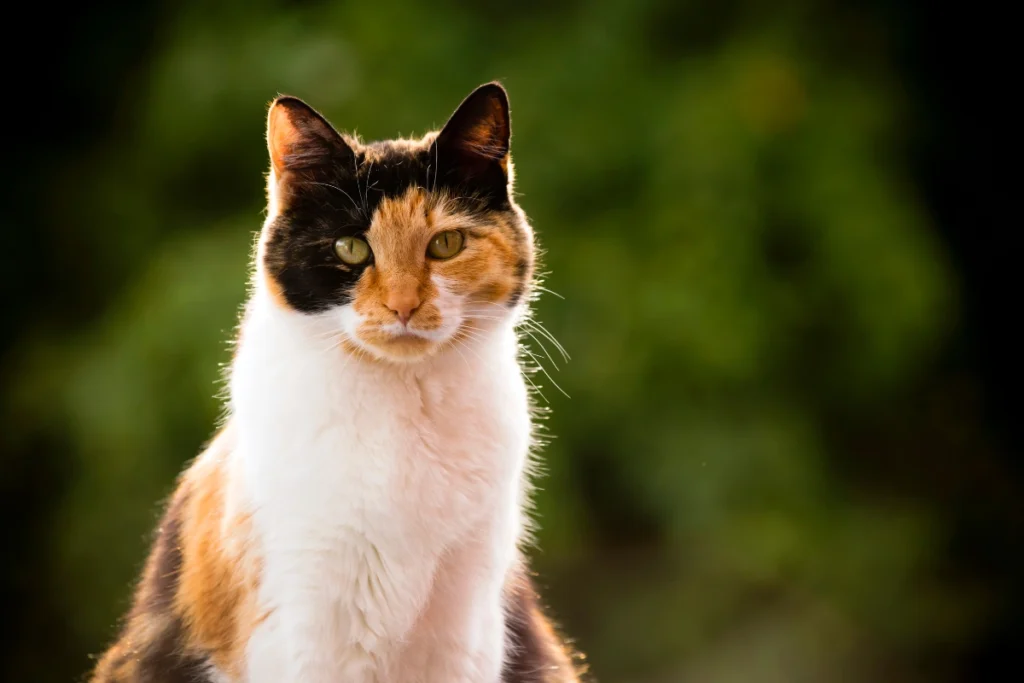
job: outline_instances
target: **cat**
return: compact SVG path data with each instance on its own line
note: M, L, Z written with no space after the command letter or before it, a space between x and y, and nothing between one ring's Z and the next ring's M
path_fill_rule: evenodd
M584 669L542 612L521 549L525 537L530 455L535 435L516 331L533 293L536 255L532 228L514 198L508 97L500 83L488 83L469 94L441 130L421 138L367 143L337 132L326 119L299 99L282 95L270 105L267 133L270 162L267 215L255 250L250 291L228 377L229 395L223 427L181 477L166 509L120 636L93 669L92 683L577 683Z

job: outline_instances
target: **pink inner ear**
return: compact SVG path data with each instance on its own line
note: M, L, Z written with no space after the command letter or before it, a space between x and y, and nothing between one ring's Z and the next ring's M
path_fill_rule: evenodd
M299 132L293 123L285 106L275 104L270 111L268 126L268 145L272 163L276 173L281 174L284 169L284 158L290 153L299 136Z
M495 117L490 117L479 122L467 130L460 142L460 147L468 152L483 155L495 159L501 159L505 153L498 129L502 123Z
M492 96L485 100L484 110L468 128L464 135L464 146L475 153L484 155L496 160L505 157L507 153L507 138L508 134L507 123L504 110L500 101Z
M470 167L497 161L503 164L508 152L509 126L506 95L499 85L493 83L482 86L468 96L457 109L443 129L440 137L441 145L447 144L465 158L461 161Z

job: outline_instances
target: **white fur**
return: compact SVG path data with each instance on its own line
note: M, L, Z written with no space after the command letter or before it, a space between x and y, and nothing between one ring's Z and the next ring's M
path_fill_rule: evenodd
M517 360L517 341L512 318L474 322L475 338L418 362L390 363L349 355L337 343L354 330L359 318L349 305L314 317L282 309L258 283L250 300L230 378L230 411L238 446L229 457L252 512L256 546L263 562L258 600L269 615L248 642L245 682L252 683L497 683L505 652L501 589L517 557L524 471L531 435L527 393ZM433 340L458 328L461 302L445 293L442 297L445 325Z

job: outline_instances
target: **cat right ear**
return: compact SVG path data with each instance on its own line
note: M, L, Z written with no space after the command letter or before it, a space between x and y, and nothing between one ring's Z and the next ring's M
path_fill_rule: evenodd
M449 165L454 173L469 179L479 178L495 170L504 178L503 186L507 186L508 160L510 136L509 106L507 93L499 83L493 82L478 87L464 100L450 118L436 138L434 144L442 165Z
M267 137L269 154L275 175L279 178L287 171L303 171L331 165L344 164L342 168L348 168L354 156L352 149L325 118L298 98L287 96L280 96L271 104L268 116Z

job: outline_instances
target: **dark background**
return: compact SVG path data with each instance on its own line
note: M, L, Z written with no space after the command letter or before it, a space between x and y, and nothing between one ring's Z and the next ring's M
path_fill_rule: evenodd
M1019 254L1005 235L1021 226L1011 199L1009 104L1020 81L1009 76L1009 22L981 2L953 7L923 2L605 2L439 5L427 15L412 3L350 12L345 3L226 3L213 12L200 3L23 5L3 47L8 78L2 191L4 320L0 484L8 559L0 566L0 594L9 628L0 650L3 680L74 681L112 634L161 497L212 426L214 377L242 295L249 234L260 226L263 106L279 91L302 95L342 127L378 137L422 131L437 123L479 82L502 77L510 90L522 201L547 246L548 285L566 297L541 301L540 317L575 357L556 378L573 399L545 389L552 410L549 476L537 501L543 520L537 561L549 602L604 681L989 681L1018 669L1024 607L1024 485L1017 414ZM811 205L814 179L835 176L849 181L848 204ZM700 265L702 255L732 254L753 239L765 242L751 257ZM756 126L732 130L718 124L749 103ZM729 340L762 334L764 345L731 357ZM820 234L840 234L838 257L819 245ZM733 289L757 305L728 313ZM315 29L327 42L307 50L302 31ZM652 263L625 273L608 259ZM726 236L703 252L701 232ZM736 74L739 96L716 85ZM827 217L850 210L861 223ZM703 303L716 313L686 317ZM761 175L743 177L748 157ZM733 207L755 206L753 222Z

